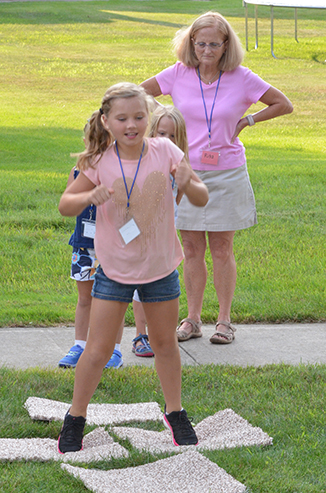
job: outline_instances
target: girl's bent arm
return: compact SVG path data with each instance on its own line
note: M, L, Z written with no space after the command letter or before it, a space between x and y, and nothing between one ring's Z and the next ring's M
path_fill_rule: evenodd
M184 191L184 192L189 200L192 204L199 207L203 207L207 204L209 197L208 191L206 186L203 182L199 182L192 179L191 179Z
M209 197L208 191L206 186L198 177L192 169L185 159L183 159L178 166L175 173L175 176L178 187L177 204L179 203L182 197L183 193L185 193L192 204L196 206L202 207L206 205L208 201Z
M68 177L66 188L68 188L68 187L72 182L73 184L74 178L74 173L75 167L73 167L70 172L69 176Z
M61 198L59 204L59 212L64 216L76 216L80 214L84 209L92 203L90 200L90 191L96 186L81 172L76 179L72 183L68 185Z
M85 208L91 204L93 204L97 206L102 204L110 198L113 192L113 189L108 189L103 185L96 186L81 172L73 183L67 187L60 200L59 205L59 212L64 216L78 216Z

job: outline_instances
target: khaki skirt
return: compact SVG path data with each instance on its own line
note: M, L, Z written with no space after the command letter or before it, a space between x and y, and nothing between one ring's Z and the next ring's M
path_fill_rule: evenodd
M237 168L228 170L204 171L195 171L198 176L208 188L209 196L209 201L205 207L198 207L191 204L185 195L178 206L176 225L177 229L191 231L206 231L210 232L225 231L234 231L244 229L257 224L257 217L254 194L249 177L246 164Z

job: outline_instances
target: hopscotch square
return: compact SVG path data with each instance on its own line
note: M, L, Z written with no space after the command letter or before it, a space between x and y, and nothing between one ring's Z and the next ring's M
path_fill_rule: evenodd
M110 431L122 439L128 439L133 447L139 450L145 450L153 454L170 452L176 454L171 457L137 467L104 471L80 468L65 464L60 465L64 470L83 481L86 487L95 493L112 493L124 491L131 493L159 492L164 493L189 493L246 493L246 487L217 465L202 455L200 451L249 446L261 446L272 445L273 439L260 428L254 427L231 409L222 410L206 418L195 426L199 442L198 446L187 446L177 447L173 444L170 431L166 430L158 432L136 428L112 426L116 424L138 421L153 421L162 420L163 415L158 404L154 402L130 404L89 404L87 423L99 425L111 425ZM113 439L104 428L98 427L84 437L84 450L59 455L56 439L0 439L0 460L10 461L19 460L55 461L78 463L105 460L109 460L114 457L128 457L128 451ZM29 397L24 405L32 419L49 421L56 420L62 421L69 407L67 403L34 397Z
M244 446L263 446L272 445L273 439L259 427L254 427L247 421L237 414L231 409L226 409L216 413L212 416L206 418L194 427L198 438L198 444L196 449L200 451L209 450L220 450L226 448L232 448ZM175 447L172 442L170 431L166 430L158 432L128 427L113 427L112 432L122 439L128 439L132 445L140 451L144 450L154 454L170 452L182 452L190 446Z
M64 464L60 466L75 477L81 479L86 487L95 493L119 493L123 492L134 493L177 493L246 493L246 487L217 465L193 449L178 455L157 461L153 463L140 466L108 471L101 471L93 469L84 469Z

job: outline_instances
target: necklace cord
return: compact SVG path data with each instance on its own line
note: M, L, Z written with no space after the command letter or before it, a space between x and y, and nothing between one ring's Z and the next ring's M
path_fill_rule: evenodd
M203 90L202 83L200 75L199 67L197 67L200 86L202 97L205 113L206 120L207 124L209 141L209 146L210 148L211 137L212 117L215 104L220 83L222 72L221 70L220 72L216 89L212 106L210 115L210 119L208 121L208 117L206 104Z
M130 190L129 192L128 189L125 176L122 165L118 149L118 145L116 140L115 144L117 155L119 161L120 167L122 174L126 191L127 197L127 209L129 209L130 202L130 198L136 179L139 169L142 157L145 147L145 140L143 143L142 149L135 174Z

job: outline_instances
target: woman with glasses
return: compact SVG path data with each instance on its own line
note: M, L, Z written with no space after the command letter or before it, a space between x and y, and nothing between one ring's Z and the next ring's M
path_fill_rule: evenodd
M238 136L243 128L292 112L292 104L284 94L242 65L243 51L239 39L225 18L216 12L208 12L199 17L187 28L176 33L173 44L179 61L141 84L147 92L156 97L162 94L171 96L174 104L182 113L186 122L189 145L189 156L192 167L209 189L209 202L203 209L192 206L185 196L178 207L177 227L181 233L185 257L184 266L184 276L188 306L188 317L182 320L177 330L178 340L183 341L202 336L201 327L201 313L207 276L205 257L207 237L212 258L214 281L219 307L215 332L209 340L215 344L230 344L234 339L235 328L231 323L231 306L236 284L236 265L233 250L233 240L235 231L247 228L257 223L255 200L248 174L244 147ZM251 105L259 101L264 104L264 108L252 115L244 115Z

